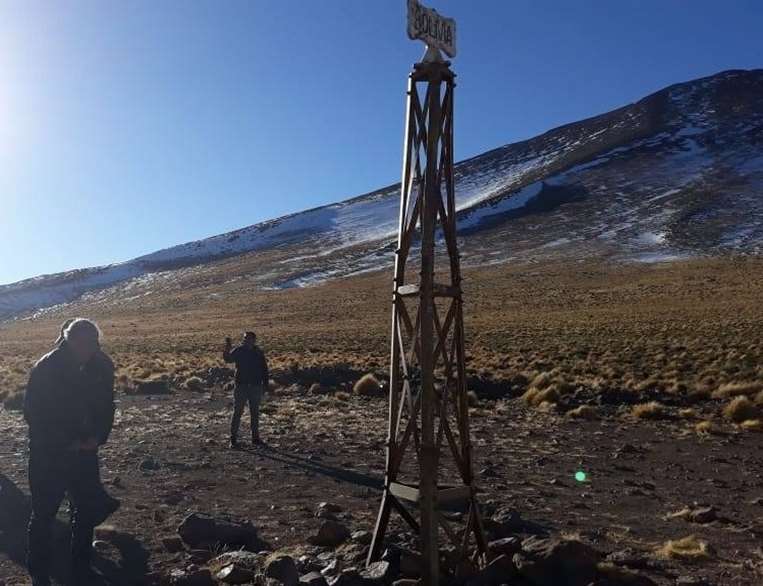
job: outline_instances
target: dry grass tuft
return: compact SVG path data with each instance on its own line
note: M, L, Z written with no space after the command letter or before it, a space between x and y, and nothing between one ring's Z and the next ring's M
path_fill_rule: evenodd
M553 381L553 377L552 373L548 372L542 372L535 377L530 384L530 388L535 388L539 390L542 390L550 386Z
M685 508L667 515L667 519L688 519L692 511L690 508L686 507Z
M750 396L763 391L763 384L756 382L740 382L736 383L730 383L721 385L717 390L712 393L712 398L727 398L741 396Z
M197 376L193 376L186 379L185 384L185 388L190 391L200 391L204 390L205 386L205 382L201 378Z
M763 390L756 395L756 396L754 400L754 403L759 406L763 407Z
M355 384L353 388L354 393L358 395L369 396L380 396L383 394L381 385L377 378L372 374L368 373L361 377Z
M744 396L738 396L726 405L723 410L724 417L729 420L736 423L740 423L746 420L756 419L758 416L758 410L754 403Z
M543 403L557 403L560 397L559 393L555 386L551 386L541 389L532 385L522 396L522 398L528 405L536 407L540 406Z
M556 408L556 403L551 402L547 401L542 401L535 407L540 411L544 412L549 413L553 412Z
M590 420L598 418L598 412L596 408L588 405L582 405L578 407L567 412L566 415L573 418L588 419Z
M657 420L666 418L668 414L666 407L657 401L652 401L650 402L636 405L635 404L631 410L631 415L638 419L650 419Z
M750 419L743 421L740 425L743 429L751 431L763 432L763 419Z
M720 430L712 421L706 420L700 422L696 424L694 428L697 433L703 435L711 434L716 435L720 433Z
M699 413L693 408L684 408L679 410L679 417L686 419L695 419L699 418Z
M657 549L656 553L659 557L667 559L675 559L688 562L697 562L710 559L712 552L708 542L698 539L693 535L676 540L669 540L661 547Z

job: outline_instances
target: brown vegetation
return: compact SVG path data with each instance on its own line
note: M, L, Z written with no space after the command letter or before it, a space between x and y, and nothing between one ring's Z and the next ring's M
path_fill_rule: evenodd
M723 414L725 418L735 423L740 423L747 420L754 420L758 415L758 410L754 404L745 396L739 396L734 399L725 406L723 410Z
M728 260L656 265L509 265L466 271L465 289L468 381L476 476L485 502L514 505L524 516L599 539L605 549L615 551L636 542L643 553L677 534L665 514L696 501L717 503L734 523L727 526L695 526L696 540L676 540L660 549L663 563L680 576L687 561L713 556L706 543L717 544L720 556L734 564L690 566L718 584L731 574L742 583L759 541L749 522L758 511L756 478L760 475L762 390L753 390L763 379L763 314L763 262ZM367 397L353 388L369 372L383 385L389 347L389 274L367 275L310 288L281 291L254 291L247 282L228 284L223 262L218 280L169 283L137 300L90 301L34 319L0 324L0 387L7 395L23 387L34 360L48 350L63 318L70 313L92 316L105 332L105 347L115 359L120 403L117 427L105 451L104 476L125 502L116 520L148 547L153 565L177 567L179 557L164 552L159 538L175 534L177 523L190 509L213 509L253 518L267 536L291 545L312 529L313 514L303 512L321 500L337 500L345 506L354 528L372 530L379 494L320 474L318 470L349 470L383 476L387 408L383 397ZM263 408L263 436L283 453L295 454L299 467L249 453L226 452L231 383L219 350L225 336L254 328L268 356L274 381ZM25 490L22 450L26 428L18 414L0 413L15 448L7 453L7 474ZM163 381L174 394L158 400L124 392L144 381ZM736 422L721 415L727 403L745 400L759 415ZM139 473L140 462L149 455L163 461L160 470ZM584 485L576 482L572 475L578 467L590 475ZM734 494L733 506L725 507L727 494Z
M664 558L673 559L677 559L689 562L697 562L709 560L711 557L712 551L707 541L699 539L693 535L689 536L675 540L669 540L657 550L657 555Z
M667 411L664 405L656 401L652 401L650 402L636 405L632 408L631 413L636 419L664 419L667 415Z
M382 390L381 385L377 378L372 374L369 373L360 378L353 387L353 390L356 394L366 396L378 396L382 394Z

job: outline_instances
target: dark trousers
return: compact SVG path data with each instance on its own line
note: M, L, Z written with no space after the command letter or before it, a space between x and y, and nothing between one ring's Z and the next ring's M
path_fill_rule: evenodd
M236 384L234 392L234 409L231 424L231 439L234 440L237 438L241 417L245 406L248 402L250 414L252 437L259 438L259 409L263 391L262 385L256 385Z
M27 561L30 574L34 577L42 577L50 575L52 530L57 513L66 494L70 503L71 545L72 567L75 573L89 567L92 555L92 546L94 527L92 507L102 493L97 452L62 452L31 448L29 460L29 478L32 512L28 528L28 542Z

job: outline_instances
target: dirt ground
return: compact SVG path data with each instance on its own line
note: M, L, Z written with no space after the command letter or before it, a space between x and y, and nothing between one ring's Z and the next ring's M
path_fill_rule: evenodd
M554 532L576 535L607 553L631 550L658 584L673 584L678 576L705 576L714 584L756 584L760 578L762 524L763 435L738 432L703 438L679 425L664 422L580 421L530 410L515 401L483 404L472 411L474 446L482 502L513 506L527 519ZM302 544L318 528L314 510L324 500L342 506L344 519L353 530L372 530L378 505L384 465L385 405L382 399L353 398L335 401L283 392L271 396L262 423L266 447L237 452L226 449L229 401L216 392L208 396L139 397L120 400L117 428L103 454L103 474L110 491L124 502L110 523L118 535L109 537L102 565L114 584L150 584L156 575L187 564L185 555L164 552L160 538L172 536L183 518L193 511L251 519L274 547ZM21 492L1 497L5 515L26 506L24 425L17 414L3 413L0 417L6 440L1 458L3 482ZM24 514L17 514L14 526L3 525L0 574L7 584L26 584L20 561ZM693 534L712 546L711 558L697 565L661 559L653 552L666 541ZM695 503L715 506L719 519L705 525L668 516ZM581 484L573 476L580 469L589 477Z
M760 386L763 382L763 278L763 263L746 260L713 261L660 266L504 267L467 272L467 314L470 384L480 398L470 412L480 499L488 511L500 506L512 506L530 526L578 538L642 571L659 584L690 583L753 585L763 581L763 435L760 431ZM111 584L151 584L172 569L189 565L188 553L169 553L161 543L191 511L250 519L274 548L299 545L317 529L316 506L325 500L342 507L338 517L353 530L372 531L381 492L387 407L384 398L358 397L347 391L354 378L365 372L385 373L390 285L384 275L372 275L305 290L257 293L214 290L225 302L198 289L161 296L143 305L78 304L38 319L0 325L0 392L8 399L22 386L32 360L48 348L63 317L73 313L97 318L119 369L118 414L113 436L102 451L103 479L124 505L99 533L99 566ZM237 452L226 449L231 393L206 379L210 367L220 366L220 340L251 326L257 330L270 357L276 382L262 414L265 447ZM22 561L27 505L25 426L17 410L0 408L0 584L27 584ZM699 559L667 558L657 552L666 542L691 535L709 546ZM126 394L139 380L164 380L175 393L150 397ZM729 416L728 405L741 396L753 406L748 418ZM712 505L714 518L706 522L691 521L687 510ZM58 532L59 575L65 566L65 514ZM328 394L310 394L310 383L322 382ZM588 477L579 483L573 475L582 469Z

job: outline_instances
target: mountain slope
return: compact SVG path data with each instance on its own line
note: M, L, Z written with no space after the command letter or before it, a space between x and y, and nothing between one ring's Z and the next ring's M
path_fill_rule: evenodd
M481 264L558 256L574 258L594 256L618 260L651 261L730 252L759 254L763 248L763 70L724 72L710 77L671 86L621 109L552 130L528 141L507 145L457 164L455 171L462 253L466 263ZM297 286L384 267L390 263L396 229L399 186L395 185L346 201L271 220L222 235L165 249L121 264L40 277L0 287L0 317L7 317L85 297L92 302L137 302L160 286L203 286L216 278L233 283L242 280L253 286L275 288Z

